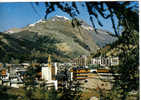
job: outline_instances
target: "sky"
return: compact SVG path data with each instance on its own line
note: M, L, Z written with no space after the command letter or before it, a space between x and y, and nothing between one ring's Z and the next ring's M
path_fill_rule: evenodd
M27 2L13 3L15 2L11 3L0 3L0 32L3 32L9 29L14 28L21 28L33 23L34 23L39 20L44 18L45 14L45 10L46 10L45 6L43 2L38 4L38 7L35 3ZM80 6L79 6L81 3L82 2L78 3L79 8L80 12L80 15L77 17L83 20L89 24L90 26L91 24L91 22L90 22L88 14L86 9L85 9ZM96 23L96 28L106 30L112 32L113 32L113 31L110 19L106 20L104 20L101 16L100 19L103 23L103 25L105 26L101 27ZM48 18L50 18L56 15L63 16L67 17L71 19L71 17L65 13L58 9L57 10L49 15Z

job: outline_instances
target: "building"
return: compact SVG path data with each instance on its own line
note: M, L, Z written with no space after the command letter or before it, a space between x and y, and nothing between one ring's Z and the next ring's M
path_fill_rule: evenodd
M1 72L0 76L1 80L5 81L9 80L9 74L7 70L6 69L2 69Z
M101 61L101 57L97 57L92 59L91 60L91 64L101 65L102 59Z
M112 57L111 60L111 66L114 66L119 65L119 58L117 57Z
M23 87L24 85L22 78L23 80L22 75L22 73L26 71L25 67L24 69L22 65L23 64L5 64L5 67L1 69L0 77L1 81L0 84L6 86L10 86L16 88Z
M42 78L45 82L45 84L46 84L48 88L53 87L55 87L56 91L58 88L56 77L57 73L57 67L55 63L54 66L51 64L51 60L49 55L48 61L48 64L43 64L41 71L42 73Z
M97 57L92 59L91 60L91 64L94 64L102 66L115 66L119 65L119 58L117 57Z
M10 76L10 86L15 88L24 87L24 84L20 76L18 75L12 75L14 76Z
M70 74L71 80L86 80L88 77L88 73L91 71L89 69L83 68L73 68L70 70L71 74L70 72L71 76Z
M107 57L108 58L103 57L102 59L101 57L101 64L99 65L104 66L110 66L111 64L111 58Z
M86 66L88 63L88 57L85 55L83 55L79 57L74 59L73 63L75 63L77 65L82 66Z

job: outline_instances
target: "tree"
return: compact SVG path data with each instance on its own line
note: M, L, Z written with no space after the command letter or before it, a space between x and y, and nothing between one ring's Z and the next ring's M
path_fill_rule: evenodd
M47 2L45 3L46 7L46 11L45 20L49 14L53 12L58 8L69 15L73 18L75 18L72 20L72 24L75 28L75 26L80 26L81 24L82 23L78 20L76 20L76 17L80 14L79 7L80 6L84 7L83 8L83 9L87 9L89 16L89 18L95 30L95 22L94 18L98 19L96 20L100 26L103 26L102 22L100 20L100 16L104 18L105 19L109 19L110 17L115 34L115 36L119 36L121 34L119 30L120 30L120 28L124 26L124 29L127 30L131 28L136 30L139 31L139 23L138 6L138 2L122 1L124 2L82 2L78 4L77 2ZM118 23L116 23L116 18L118 19ZM40 3L36 3L37 5Z
M139 17L138 2L133 2L128 1L123 2L82 2L78 7L78 3L76 2L47 2L45 3L46 7L46 14L45 18L47 18L47 16L58 8L69 15L73 18L72 23L72 27L81 26L81 22L78 20L76 20L76 17L80 14L79 7L80 6L81 6L87 9L89 16L89 18L96 32L95 21L97 21L100 26L103 26L102 21L101 23L99 15L105 19L110 19L112 24L113 29L115 34L110 34L113 36L119 37L118 38L118 43L122 43L124 44L122 50L124 51L120 55L121 64L119 65L119 69L116 69L120 75L115 83L115 85L119 88L120 94L124 94L121 97L122 100L125 100L127 93L128 92L134 89L137 90L138 90L139 82L139 76L138 72L139 68L139 44L138 40L139 32ZM133 48L130 48L130 45L133 45ZM132 83L135 81L137 84ZM118 83L120 86L121 87L117 86ZM37 5L40 3L36 3ZM119 90L117 89L116 89L117 91ZM93 19L95 18L96 20ZM135 44L135 48L134 46Z
M12 58L11 61L12 64L19 64L19 59L16 59Z

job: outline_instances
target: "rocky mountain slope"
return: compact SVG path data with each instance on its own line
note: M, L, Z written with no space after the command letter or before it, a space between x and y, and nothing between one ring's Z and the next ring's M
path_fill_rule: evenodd
M82 23L81 27L77 28L73 28L72 25L71 20L68 19L68 18L61 16L56 16L48 20L40 20L35 23L29 25L23 28L17 29L19 28L14 28L7 31L3 34L0 36L3 37L0 41L4 41L2 43L6 44L5 45L9 45L14 49L11 49L7 52L11 52L10 50L16 51L20 53L23 52L27 52L27 54L31 53L31 50L35 48L41 51L39 48L40 48L41 44L36 42L39 42L39 37L48 37L47 41L41 43L43 43L45 45L51 44L51 45L55 46L56 50L63 53L64 57L65 55L70 58L72 58L81 55L89 55L91 51L92 52L96 52L98 48L103 46L108 43L110 43L113 41L115 41L115 38L111 37L108 33L108 32L102 30L98 30L97 33L93 30L93 28L84 22ZM53 44L49 42L47 42L51 39L58 41ZM48 48L47 46L44 48ZM8 48L8 46L7 47L6 51ZM49 49L51 47L50 45ZM9 39L10 36L10 41ZM6 40L1 40L4 39Z

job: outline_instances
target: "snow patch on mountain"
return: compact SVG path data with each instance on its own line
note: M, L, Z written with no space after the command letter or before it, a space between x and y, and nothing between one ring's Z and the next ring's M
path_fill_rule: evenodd
M32 24L31 24L27 26L32 27L39 23L45 23L46 21L42 19L39 20Z
M82 25L81 26L81 27L89 31L92 31L93 29L93 27Z
M57 15L53 17L52 20L52 21L56 21L60 20L65 21L69 21L70 19L64 16L59 16Z
M10 30L9 30L4 33L14 33L14 31Z
M70 20L70 19L64 16L58 16L58 15L55 17L64 18L66 20Z

